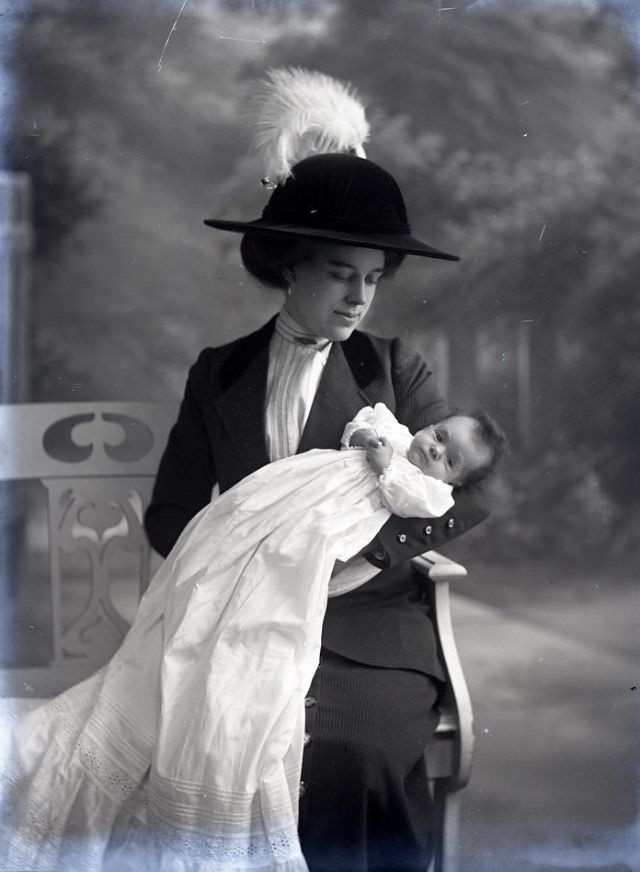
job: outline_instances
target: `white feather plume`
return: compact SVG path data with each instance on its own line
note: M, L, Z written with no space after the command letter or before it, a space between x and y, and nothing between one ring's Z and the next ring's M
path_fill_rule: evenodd
M369 126L365 116L365 110L353 87L321 73L300 68L277 68L268 71L265 79L258 84L254 93L253 108L256 129L254 145L262 160L265 174L271 183L280 184L290 176L292 168L298 161L317 153L352 152L364 157L364 145L369 135Z

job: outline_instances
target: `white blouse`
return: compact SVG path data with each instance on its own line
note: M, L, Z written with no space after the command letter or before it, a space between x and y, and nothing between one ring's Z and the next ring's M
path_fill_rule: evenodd
M268 456L272 462L296 454L332 344L329 340L311 336L283 309L278 315L270 345L265 408L265 431Z

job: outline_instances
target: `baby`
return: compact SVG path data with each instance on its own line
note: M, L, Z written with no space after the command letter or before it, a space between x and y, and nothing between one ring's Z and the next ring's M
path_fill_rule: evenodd
M472 414L455 413L418 431L412 439L406 452L406 459L428 476L458 487L480 481L492 471L505 450L506 438L501 429L489 415L483 412L476 412ZM387 437L378 435L377 431L371 427L362 427L349 434L349 447L366 448L368 461L377 474L382 475L390 465L395 450Z
M378 489L384 505L393 514L404 517L439 517L454 505L455 488L481 481L492 471L505 451L506 435L486 412L455 413L412 434L405 426L400 424L383 403L375 406L362 408L355 419L346 426L341 442L341 447L365 449L368 463L378 477ZM329 597L347 593L371 579L379 571L363 557L357 555L346 562L336 561L329 588Z

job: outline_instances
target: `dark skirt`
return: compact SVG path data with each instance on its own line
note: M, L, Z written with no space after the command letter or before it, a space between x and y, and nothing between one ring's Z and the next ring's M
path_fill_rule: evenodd
M435 708L439 684L421 672L402 669L387 669L357 663L323 649L320 665L308 693L306 704L307 735L303 761L299 828L302 848L311 872L384 872L418 870L426 872L433 852L432 805L423 753L433 734L438 718Z

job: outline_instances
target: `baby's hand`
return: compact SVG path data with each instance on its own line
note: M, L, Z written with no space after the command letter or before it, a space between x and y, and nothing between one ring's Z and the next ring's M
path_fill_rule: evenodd
M393 449L385 437L379 437L377 446L370 445L366 447L366 453L367 461L378 475L382 474L389 465L393 454Z
M380 442L377 432L372 428L362 428L354 431L350 438L349 443L350 447L363 447L361 448L375 447L379 446Z

